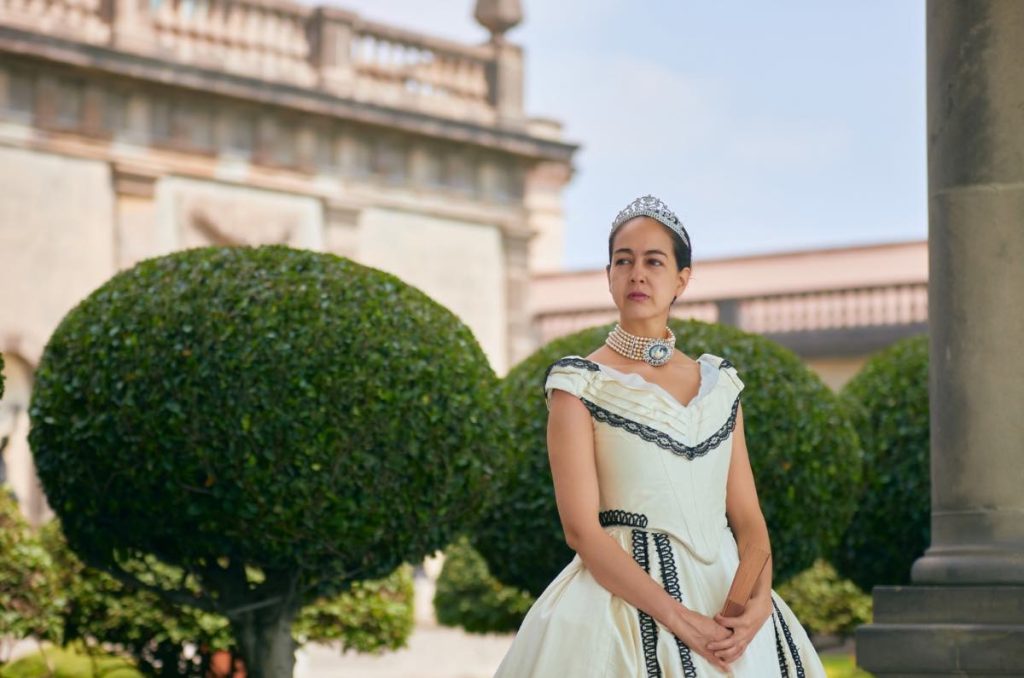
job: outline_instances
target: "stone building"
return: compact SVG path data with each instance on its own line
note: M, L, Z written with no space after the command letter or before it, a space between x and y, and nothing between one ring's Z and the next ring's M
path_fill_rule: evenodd
M279 243L336 253L400 275L458 314L474 332L497 373L533 350L527 295L531 273L552 268L561 260L562 190L571 175L575 145L562 140L559 122L527 116L523 109L523 53L503 35L522 19L517 2L477 1L474 15L492 34L484 45L462 44L366 20L349 11L276 0L43 0L36 2L0 1L0 226L0 348L7 364L8 383L0 423L11 439L4 455L9 480L32 521L44 518L45 504L36 484L26 440L32 376L48 337L66 312L117 271L147 257L201 245Z
M471 46L381 24L333 7L311 7L282 0L0 0L0 263L0 347L7 365L7 392L0 406L0 437L7 434L6 475L33 521L47 514L26 443L32 375L49 335L70 308L117 271L145 258L200 245L278 243L333 252L397 274L454 311L472 329L498 374L554 337L615 318L601 270L562 272L563 190L571 176L575 145L564 140L556 121L527 116L523 109L523 52L503 35L522 19L517 1L477 0L474 15L492 34L489 42ZM873 351L898 338L927 329L927 243L913 242L697 261L690 286L672 314L728 323L769 336L798 352L832 387L840 387Z

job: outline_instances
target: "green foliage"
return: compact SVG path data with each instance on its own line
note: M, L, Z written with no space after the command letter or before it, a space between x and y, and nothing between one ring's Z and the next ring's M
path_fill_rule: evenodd
M485 502L504 466L503 424L494 395L496 379L472 333L449 311L392 275L331 255L276 246L193 249L144 261L114 276L67 314L49 340L36 373L30 438L39 476L73 550L89 565L157 587L174 602L227 614L233 609L236 638L250 648L264 629L276 629L305 603L346 590L354 581L379 578L448 544ZM182 577L170 587L151 568L178 567ZM252 612L252 603L271 603Z
M149 675L205 677L210 653L215 650L231 648L232 641L227 622L223 617L188 607L178 607L152 592L133 588L101 571L87 566L68 548L58 521L53 520L42 528L41 539L51 557L65 603L60 612L60 621L65 642L73 642L93 653L100 652L100 646L109 647L132 658L137 666ZM181 569L150 560L148 581L169 589L181 580ZM201 649L197 654L186 651L188 645ZM140 563L129 563L132 570L141 569Z
M60 588L53 574L53 564L50 555L22 517L16 498L6 486L0 486L0 638L23 639L33 637L43 640L60 641L59 612L63 604Z
M839 572L867 591L880 584L897 585L909 583L911 566L924 552L930 541L930 508L928 356L928 335L920 335L899 341L872 357L843 390L842 397L849 407L851 421L859 434L863 449L864 471L858 490L858 507L832 560Z
M142 678L142 674L126 660L103 653L89 652L79 652L71 648L48 647L38 653L28 655L0 668L0 678L37 678L48 676L56 678Z
M742 396L746 440L762 506L772 539L776 581L781 581L810 566L819 555L832 551L854 508L854 491L860 475L856 436L837 397L791 352L765 338L724 325L670 320L679 348L694 358L707 351L731 360L746 386ZM538 595L571 558L558 517L546 451L546 410L542 383L547 367L558 358L571 354L586 356L602 344L612 325L588 329L553 341L513 368L502 382L501 391L510 406L509 421L516 431L512 479L474 531L473 540L498 579Z
M405 646L414 626L414 589L411 565L403 564L384 579L357 582L345 593L320 600L303 609L293 626L293 635L301 642L340 643L342 651L354 650L359 652L372 653L399 649Z
M872 602L870 596L866 594L851 581L840 577L830 563L819 558L812 567L798 574L778 588L778 593L786 602L809 633L851 636L857 626L871 621Z
M434 600L434 606L439 624L447 626L460 626L467 631L475 633L508 633L517 630L534 599L528 594L518 589L504 585L491 575L485 560L471 545L466 537L462 537L446 550L444 564L437 582Z
M105 573L84 565L68 548L57 521L51 521L37 536L27 531L25 536L38 550L33 558L26 558L24 549L14 554L5 549L0 560L0 573L15 570L46 582L47 586L33 598L47 597L28 609L23 602L26 590L35 591L41 587L26 587L20 579L14 583L21 595L13 605L4 603L2 620L13 614L23 627L17 638L33 633L41 637L67 642L96 653L101 645L131 657L147 675L186 676L205 676L211 652L234 649L231 631L225 618L190 608L178 608L154 593L129 587ZM303 609L294 625L293 634L300 645L309 642L339 642L344 649L368 652L404 647L413 625L413 588L411 567L405 563L384 579L355 582L349 591L319 600ZM152 576L168 587L181 576L181 571L155 562ZM14 535L5 517L11 509L6 503L0 521L4 527L0 543ZM38 627L41 618L49 622L49 630L42 634ZM20 631L5 624L9 634ZM189 651L190 647L199 648L199 654ZM49 616L42 616L40 606Z

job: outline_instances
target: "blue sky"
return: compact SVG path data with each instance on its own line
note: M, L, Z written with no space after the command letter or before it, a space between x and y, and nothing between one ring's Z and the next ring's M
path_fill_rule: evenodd
M507 35L526 49L526 105L528 114L561 119L567 139L580 143L575 175L565 194L567 227L565 269L602 267L606 262L606 233L616 212L638 194L655 193L680 215L694 242L695 259L822 247L923 239L927 237L924 0L790 0L711 3L691 0L523 0L525 21ZM488 33L472 20L473 0L340 0L335 3L371 18L466 42L484 42Z

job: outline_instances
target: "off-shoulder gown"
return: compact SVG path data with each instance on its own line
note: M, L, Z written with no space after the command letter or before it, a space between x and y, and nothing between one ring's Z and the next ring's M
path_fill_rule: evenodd
M566 391L582 401L592 416L600 497L599 523L667 592L689 608L713 617L721 608L739 562L736 541L726 519L726 484L739 399L743 384L734 365L707 352L698 358L701 376L699 392L689 404L683 405L664 389L634 373L627 373L576 355L564 356L549 367L544 386L546 399L554 388ZM674 636L666 627L598 584L577 554L533 603L494 678L685 678L726 676ZM742 677L826 677L825 671L804 629L786 603L772 591L773 612L738 660L730 664L731 675Z

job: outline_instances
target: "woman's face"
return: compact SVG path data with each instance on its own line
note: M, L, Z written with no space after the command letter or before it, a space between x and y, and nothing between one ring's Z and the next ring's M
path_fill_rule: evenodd
M611 261L608 267L609 289L622 317L640 319L666 315L674 297L682 293L688 281L690 271L688 267L678 272L673 250L672 236L662 224L652 218L641 216L632 219L621 225L614 236Z

